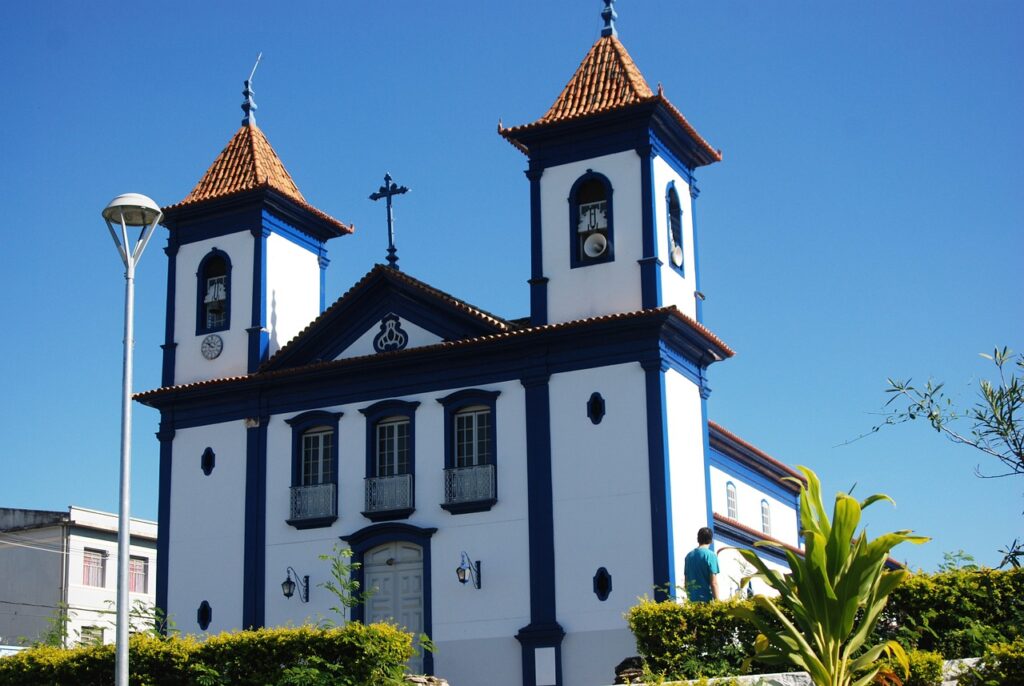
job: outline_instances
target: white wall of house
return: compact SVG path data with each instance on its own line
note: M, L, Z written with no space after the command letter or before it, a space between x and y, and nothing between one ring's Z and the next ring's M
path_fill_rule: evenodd
M253 236L243 226L241 232L179 246L176 260L175 325L174 333L177 346L175 353L175 384L182 384L207 379L243 375L247 372L248 356L248 334L246 330L251 324L252 296ZM206 360L201 353L200 346L205 334L196 335L198 267L203 258L214 248L227 252L231 262L230 285L230 329L216 333L223 339L223 352L215 360Z
M265 300L266 306L265 321L269 336L269 355L275 353L319 315L320 311L320 272L318 255L275 233L270 233L266 243L266 289Z
M656 253L661 263L662 305L675 305L686 315L696 319L696 300L694 294L697 288L693 220L693 206L687 181L659 156L655 156L653 162L653 186L656 234ZM682 238L683 258L682 273L673 267L669 246L669 221L666 196L669 182L674 182L682 210Z
M212 621L208 630L212 633L240 627L242 619L242 592L245 515L246 453L246 429L242 420L177 430L173 442L171 502L171 515L169 527L168 606L170 617L184 633L200 633L196 613L201 601L206 600L212 605ZM215 452L215 466L208 477L201 469L201 457L207 446Z
M712 504L714 511L724 516L729 516L727 504L727 483L735 484L737 496L737 521L758 532L762 532L762 499L768 503L770 515L770 532L765 532L772 537L794 546L798 546L797 512L795 507L738 476L730 474L712 465L710 473Z
M637 262L642 256L640 158L634 150L546 168L540 181L543 258L544 275L550 280L547 285L549 321L554 323L617 312L635 311L641 309L640 274ZM573 183L589 169L607 176L613 188L612 207L614 261L570 269L570 243L575 227L570 225L569 196Z

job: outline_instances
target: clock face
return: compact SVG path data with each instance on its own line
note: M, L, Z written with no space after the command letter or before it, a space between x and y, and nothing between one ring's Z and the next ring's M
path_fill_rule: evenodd
M204 338L201 344L201 352L204 357L209 360L213 360L221 354L223 347L223 341L219 335L211 334Z

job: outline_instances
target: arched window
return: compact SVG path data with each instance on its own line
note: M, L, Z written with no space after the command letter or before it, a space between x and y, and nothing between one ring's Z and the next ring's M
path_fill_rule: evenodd
M337 519L338 463L338 426L342 413L311 411L286 420L292 431L292 480L288 524L299 529L305 529L329 526Z
M731 482L728 482L726 486L727 496L727 516L732 519L738 519L738 508L737 493L735 485Z
M202 260L197 271L197 334L226 330L230 327L230 284L231 263L227 254L217 249L213 249Z
M444 406L445 444L444 501L440 507L454 514L489 510L497 501L497 491L496 399L501 392L478 389L465 389L436 400Z
M669 261L673 268L682 273L684 264L683 241L682 208L677 191L673 181L669 186L666 194L668 227L669 251Z
M767 535L771 535L771 519L769 503L764 499L761 500L761 509L762 531Z
M614 260L613 238L612 186L604 175L589 170L574 183L569 195L570 213L570 259L572 269Z

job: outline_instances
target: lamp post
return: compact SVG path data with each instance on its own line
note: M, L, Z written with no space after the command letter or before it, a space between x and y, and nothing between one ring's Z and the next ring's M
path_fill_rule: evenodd
M128 686L128 578L130 551L130 512L131 396L133 361L134 276L136 266L157 224L162 217L162 212L153 200L143 195L131 193L117 196L101 212L125 267L125 293L121 444L120 467L120 501L119 505L116 614L116 663L115 686ZM139 228L139 233L133 244L129 235L129 229Z

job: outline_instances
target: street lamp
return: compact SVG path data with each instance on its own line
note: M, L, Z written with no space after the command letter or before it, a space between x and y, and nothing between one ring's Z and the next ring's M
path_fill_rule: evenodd
M140 194L129 193L117 196L103 209L102 214L126 269L124 328L124 340L120 474L120 502L119 506L116 617L116 686L128 686L128 579L130 548L130 485L131 421L131 397L133 358L134 275L136 266L157 224L163 216L161 210L152 199ZM133 243L129 235L129 228L140 230Z

